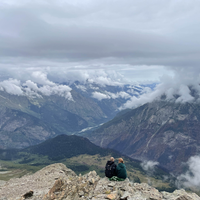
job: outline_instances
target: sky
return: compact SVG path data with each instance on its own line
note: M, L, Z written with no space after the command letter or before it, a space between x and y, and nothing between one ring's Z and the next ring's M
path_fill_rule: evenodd
M82 70L113 70L118 72L131 81L158 81L163 74L172 74L180 69L188 70L191 67L198 71L200 60L200 42L199 38L200 30L200 2L197 0L150 0L126 0L122 1L118 0L76 0L72 1L66 0L60 0L56 1L48 0L0 0L0 68L5 70L3 74L7 74L7 70L15 71L30 70L40 70L53 71L60 70L65 71Z
M157 95L167 91L169 97L176 92L180 93L184 97L182 101L191 100L187 86L193 84L197 88L200 81L200 4L200 0L126 0L122 1L118 0L59 0L55 1L51 0L0 0L0 81L4 81L12 78L11 82L13 83L30 81L54 87L52 83L78 80L85 81L89 79L94 81L98 81L105 84L118 83L146 83L155 82L160 84L157 91L147 96L143 96L143 102L153 99ZM130 107L139 99L133 99L124 107Z

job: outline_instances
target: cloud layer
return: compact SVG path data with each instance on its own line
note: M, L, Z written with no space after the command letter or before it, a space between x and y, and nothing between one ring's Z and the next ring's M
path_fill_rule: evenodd
M1 58L0 67L13 67L17 66L21 68L34 67L55 67L62 66L69 69L75 68L104 69L142 68L142 66L163 68L163 66L182 67L199 67L200 59L199 55L200 51L199 37L200 31L199 20L200 14L199 10L200 2L197 0L190 1L184 0L180 1L168 0L154 0L150 1L144 0L138 0L134 1L130 0L120 1L91 0L61 1L43 0L39 1L21 0L16 1L10 0L4 0L0 2L0 56Z
M123 91L122 92L118 92L115 94L116 93L107 92L103 93L95 91L94 93L93 91L92 97L98 99L100 101L103 99L114 99L119 98L130 99L131 97L129 94Z
M39 82L36 83L30 80L28 80L22 84L20 80L10 78L10 79L0 82L0 90L8 93L14 95L19 95L17 96L24 95L34 98L34 97L38 97L42 98L41 94L42 95L48 96L53 95L58 95L64 97L69 100L73 100L72 96L70 92L72 90L69 86L56 84L48 80L45 74L39 73L37 73L37 75L40 74ZM33 78L35 78L35 73L33 73Z
M152 172L154 171L155 167L155 166L159 164L158 162L150 161L143 161L141 164L142 167L145 171L153 173Z
M114 86L119 87L123 90L124 83L119 79L124 77L118 73L106 72L101 70L97 72L92 71L86 72L88 71L82 71L83 73L79 71L66 73L66 76L63 83L56 83L48 79L48 74L41 71L31 71L25 73L28 75L23 77L23 73L19 76L21 80L15 78L11 78L4 80L0 82L0 90L5 91L10 94L17 95L26 95L33 98L36 97L43 97L40 95L44 95L48 96L53 95L58 95L64 97L69 100L72 100L70 84L74 84L76 88L84 92L88 93L92 92L90 96L97 99L100 101L103 99L114 99L119 98L130 99L132 95L131 92L129 94L124 91L114 93L112 92L106 91L106 86ZM134 94L134 87L130 85Z
M191 1L185 0L180 1L168 0L154 0L150 1L144 0L107 1L103 0L87 0L63 1L43 0L39 1L23 0L1 0L0 5L0 80L7 91L12 90L19 94L22 90L16 80L20 80L23 83L29 80L38 84L44 85L48 88L39 89L46 93L54 88L57 90L64 90L56 87L55 83L72 82L76 80L107 85L118 85L130 82L144 81L146 82L153 81L159 83L154 91L147 91L142 96L129 99L122 109L136 107L147 102L152 101L164 93L166 94L168 100L173 99L175 94L180 96L176 102L189 102L195 99L190 94L192 86L199 94L200 54L200 39L199 41L200 29L199 22L200 14L199 9L200 5L200 1L196 0ZM116 98L111 94L104 94L94 93L93 96L98 99L111 98ZM9 78L13 79L10 83L6 82ZM17 83L13 87L14 80Z
M147 89L142 95L138 96L134 96L123 105L120 109L129 108L134 108L149 102L151 102L157 99L160 99L161 96L164 95L166 96L166 100L170 101L174 101L177 103L194 102L199 102L200 100L200 69L198 68L192 68L192 67L188 69L186 68L174 68L174 76L163 75L160 79L160 81L156 86L154 90L150 90L150 88L147 88ZM195 97L192 93L192 91L195 91Z
M78 81L82 84L78 84L75 86L85 92L86 89L83 84L88 83L94 86L90 89L94 90L92 97L101 101L103 99L109 99L122 98L127 99L127 102L119 109L134 108L149 102L159 99L162 95L166 95L166 100L170 101L174 101L178 103L193 102L199 102L200 98L200 68L173 68L173 75L163 75L155 87L152 88L145 84L139 94L136 89L137 83L134 83L133 86L129 86L129 91L114 93L106 91L103 92L99 90L98 85L102 87L107 86L105 85L123 87L126 83L131 83L126 77L117 71L109 70L66 70L62 68L58 68L55 70L51 68L40 69L28 68L24 69L20 69L15 73L17 71L7 70L0 70L8 76L3 77L0 83L1 89L13 94L21 95L25 92L30 95L41 93L47 95L56 94L70 98L70 87L62 84L65 83L68 85Z

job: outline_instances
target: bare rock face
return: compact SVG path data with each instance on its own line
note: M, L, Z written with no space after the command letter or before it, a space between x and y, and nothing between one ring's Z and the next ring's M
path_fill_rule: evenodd
M65 179L57 180L54 185L52 189L49 190L48 194L43 197L43 200L63 199L71 200L72 199L91 199L92 197L97 184L100 179L99 175L98 177L95 171L93 171L83 176L75 177L74 177L70 179Z
M130 182L128 178L124 181L116 182L118 181L111 181L107 178L101 178L97 175L95 171L90 172L87 174L82 176L82 175L77 176L73 171L67 168L64 164L57 163L46 167L32 175L28 175L21 178L9 180L4 186L0 186L0 200L20 200L24 199L37 200L101 200L105 199L116 200L180 200L200 200L200 197L194 193L188 193L184 190L177 190L172 193L165 192L161 192L145 183L139 184ZM32 195L26 195L30 193L30 190Z

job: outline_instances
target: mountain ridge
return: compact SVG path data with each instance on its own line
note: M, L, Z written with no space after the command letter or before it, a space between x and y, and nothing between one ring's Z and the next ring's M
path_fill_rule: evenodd
M144 86L139 88L128 85L122 87L116 86L100 85L92 83L82 84L79 82L73 83L70 85L55 85L51 87L37 85L30 81L23 85L22 83L21 93L17 94L13 90L13 94L10 89L8 94L8 91L1 88L0 93L0 144L1 148L22 148L39 143L47 139L60 134L77 134L81 131L89 127L95 127L113 118L118 111L118 109L127 99L134 95L139 95L142 91ZM62 92L63 89L67 89L67 94L72 98L66 98ZM14 137L21 138L21 143L15 141ZM100 95L104 99L97 99ZM20 120L14 117L16 114ZM35 124L35 128L30 124ZM37 90L33 91L35 87Z
M154 102L146 104L115 118L90 134L86 135L91 141L100 146L114 149L133 158L136 158L140 160L144 159L158 161L163 166L167 167L168 170L175 172L181 172L180 166L182 162L186 162L191 156L197 155L200 149L198 130L200 126L200 115L198 111L200 108L200 104L184 103L186 104L163 101L154 101Z

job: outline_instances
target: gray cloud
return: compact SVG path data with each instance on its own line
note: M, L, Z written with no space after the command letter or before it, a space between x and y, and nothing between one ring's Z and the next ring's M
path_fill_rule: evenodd
M22 89L21 88L21 84L19 80L13 79L8 79L10 80L6 80L2 82L0 82L0 90L4 91L4 90L8 93L16 95L22 95L23 93Z
M6 80L10 77L16 79L23 80L21 81L31 80L40 84L45 85L51 85L57 82L61 83L66 82L73 83L73 82L78 80L80 82L85 83L86 81L90 83L96 83L102 85L100 86L111 85L116 85L121 86L124 84L129 82L129 80L117 70L91 69L78 68L72 69L67 69L63 67L49 68L51 67L41 68L37 68L31 67L33 68L13 68L9 69L5 68L0 69L0 80Z
M160 98L161 96L165 94L166 96L166 100L170 101L174 101L178 103L193 102L199 102L200 100L200 68L193 67L189 68L180 67L177 67L173 68L173 72L174 71L173 75L163 75L160 79L159 83L156 86L154 90L150 90L150 88L146 88L146 90L144 90L143 94L139 96L138 97L134 96L123 105L120 109L130 108L134 108L144 104L148 102L151 102L155 100ZM196 92L196 98L193 97L191 93L191 89L194 89ZM179 95L179 97L175 98L176 95Z
M64 97L69 100L73 100L71 93L70 94L71 89L69 86L56 84L48 80L45 76L45 73L44 75L40 74L41 76L45 78L45 82L46 84L39 87L38 86L38 85L30 80L28 80L24 83L16 79L10 79L0 82L0 89L1 91L5 91L10 94L15 95L25 95L31 97L38 97L42 98L41 94L44 95L48 96L57 94L58 95Z
M151 172L153 172L155 168L155 166L159 164L158 162L150 161L143 161L141 164L142 168L146 171Z
M198 38L200 31L198 22L199 16L198 8L200 4L197 0L190 2L184 0L180 2L154 0L150 2L144 0L130 1L132 0L118 1L75 1L75 3L70 1L25 1L19 0L17 3L10 0L1 2L0 17L0 24L1 28L0 35L0 53L2 62L10 61L9 64L13 63L30 64L35 67L40 66L47 59L53 66L57 66L61 61L65 63L74 62L87 66L92 63L117 64L144 65L187 66L199 66L200 60L199 55L200 51Z
M130 99L131 97L129 94L123 91L122 92L118 92L115 94L116 93L106 92L103 93L96 91L94 93L93 91L92 97L98 99L100 101L103 99L114 99L119 98Z
M110 99L111 97L107 94L101 93L96 91L96 93L95 91L92 95L92 97L98 99L100 101L103 99Z
M48 74L54 72L50 70L48 73L48 69L42 71L36 70L32 70L28 69L28 70L17 71L19 72L17 76L4 80L0 82L0 90L5 91L10 94L17 95L27 95L31 97L38 97L42 98L41 94L48 96L56 94L65 97L66 99L73 100L70 92L72 88L59 82L55 83L54 81L49 79ZM91 89L98 90L100 89L96 86L91 85L96 84L103 87L107 85L112 86L119 86L123 87L124 83L122 81L124 76L114 71L106 71L102 70L94 71L83 71L77 70L79 71L62 72L65 78L65 79L61 80L70 84L78 80L80 82L83 84L86 83L90 85ZM121 98L128 99L132 96L125 92L119 92L115 94L110 92L104 92L104 94L97 91L93 93L93 97L99 100L106 99L111 99ZM82 91L86 91L86 86L79 84L75 84L77 88L81 89Z
M200 2L197 0L192 1L154 0L150 1L144 0L138 0L134 1L128 0L123 1L89 0L61 1L43 0L39 1L21 0L17 1L11 0L1 0L0 5L0 80L3 81L12 78L24 82L28 80L53 87L53 83L58 82L71 82L76 80L96 82L102 85L118 85L130 82L144 81L147 82L152 81L160 83L154 91L146 91L139 99L134 97L125 104L123 108L137 106L137 105L151 101L159 96L164 90L169 100L176 93L180 95L179 102L192 101L188 86L191 85L199 91L200 40L199 39L200 30L199 21L200 14L199 10Z

